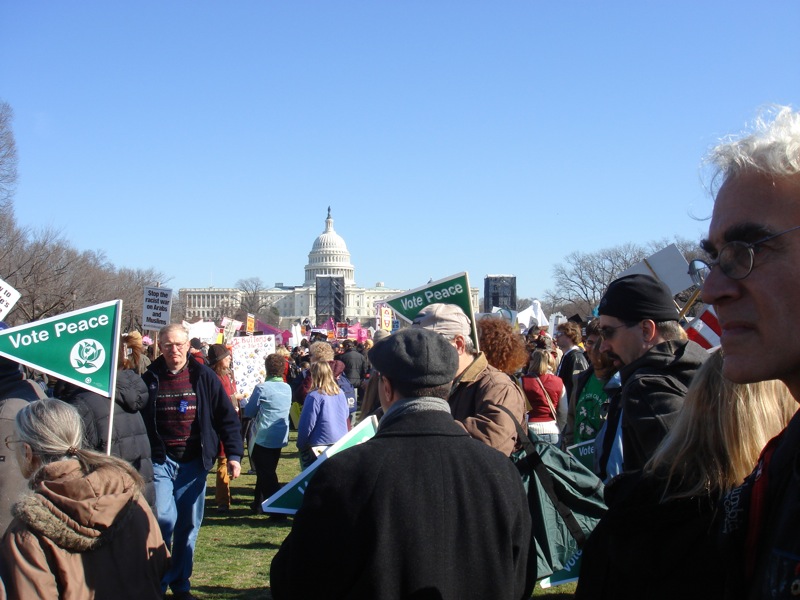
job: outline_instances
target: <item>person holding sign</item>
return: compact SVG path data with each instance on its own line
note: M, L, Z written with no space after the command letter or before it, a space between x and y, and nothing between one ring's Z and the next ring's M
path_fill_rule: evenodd
M375 344L369 356L380 382L380 402L385 411L375 437L330 457L321 464L308 485L291 531L271 563L270 582L273 599L314 598L363 600L413 598L518 600L530 597L535 578L535 566L530 570L531 519L521 478L513 463L500 453L473 438L451 417L447 398L458 367L458 351L442 336L420 328L405 328Z
M189 357L189 338L187 330L181 324L170 324L159 331L159 344L164 354L152 363L143 377L149 392L149 402L142 412L150 441L154 468L156 496L156 514L165 541L171 546L172 564L162 582L163 591L170 587L175 599L188 600L195 597L189 592L195 544L203 517L207 473L214 464L221 440L228 460L227 464L231 479L239 476L243 445L239 420L231 402L215 372L207 366Z
M471 436L498 450L507 456L511 455L517 444L517 429L505 412L498 408L499 404L510 410L520 424L524 426L526 422L525 415L526 404L525 397L517 384L507 375L489 364L484 354L477 351L471 336L471 322L462 309L454 304L434 303L423 308L414 319L413 327L427 329L441 335L456 348L458 355L458 372L448 399L453 416Z

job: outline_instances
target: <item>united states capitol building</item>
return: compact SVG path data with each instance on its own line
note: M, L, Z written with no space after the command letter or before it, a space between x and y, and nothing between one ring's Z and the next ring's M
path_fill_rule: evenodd
M386 288L381 281L371 288L357 287L355 283L355 269L344 239L334 229L329 207L324 230L314 241L304 271L304 283L300 286L287 286L277 282L274 287L259 291L262 305L275 307L280 315L282 327L287 327L296 322L303 322L306 318L314 325L317 319L317 277L343 281L342 300L342 318L353 323L357 321L365 325L372 324L376 316L376 306L388 298L407 290ZM241 304L244 292L236 288L183 288L179 289L179 301L187 321L199 318L217 321L226 316L230 317ZM473 307L478 305L478 288L471 288Z

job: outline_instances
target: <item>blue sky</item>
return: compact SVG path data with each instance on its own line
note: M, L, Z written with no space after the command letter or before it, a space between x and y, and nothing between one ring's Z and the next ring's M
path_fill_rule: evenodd
M308 253L331 205L336 231L347 241L358 285L409 288L465 270L480 288L485 274L516 274L519 297L539 297L552 286L551 269L569 253L676 236L700 239L712 204L701 180L700 159L720 136L740 131L766 103L800 105L800 1L684 1L660 2L422 1L378 2L239 1L35 2L5 0L0 5L0 97L14 108L20 179L16 196L17 217L22 226L59 228L77 248L102 250L116 266L159 269L169 277L169 287L232 287L239 278L259 277L266 283L301 284Z

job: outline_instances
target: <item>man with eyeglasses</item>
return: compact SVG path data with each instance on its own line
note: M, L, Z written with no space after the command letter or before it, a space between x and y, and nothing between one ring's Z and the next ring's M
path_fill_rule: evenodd
M598 307L600 329L603 339L600 350L607 353L620 371L622 389L610 405L599 461L602 479L610 475L608 462L616 437L621 436L622 465L615 465L625 471L641 469L670 429L682 406L686 391L695 373L708 354L696 343L688 340L685 332L678 322L679 314L670 291L662 282L648 275L636 274L617 279L610 284Z
M164 538L172 553L171 565L162 582L162 592L170 586L174 599L189 600L195 598L190 591L194 549L203 517L207 474L215 463L221 439L227 458L230 478L239 477L243 445L239 419L215 372L204 364L189 356L189 338L187 330L181 324L170 324L160 330L158 340L163 354L154 361L142 377L148 387L150 401L142 411L151 447L156 495L155 513Z
M709 162L716 168L713 181L719 183L708 235L702 243L709 260L692 262L691 273L702 287L702 300L714 306L721 328L721 344L724 355L723 376L739 384L775 379L785 382L795 399L800 400L800 183L800 112L781 106L757 121L754 131L739 139L727 140L712 150ZM730 598L789 598L800 594L800 416L796 415L783 432L766 446L753 473L725 499L724 532L731 565L727 591Z

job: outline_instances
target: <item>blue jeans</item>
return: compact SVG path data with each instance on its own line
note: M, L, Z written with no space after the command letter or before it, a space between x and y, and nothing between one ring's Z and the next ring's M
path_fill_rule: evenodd
M156 498L155 513L164 540L172 554L171 567L162 580L162 591L166 592L168 585L174 593L189 591L192 571L194 550L204 512L207 469L203 466L202 457L185 463L178 463L167 457L164 463L153 463Z

